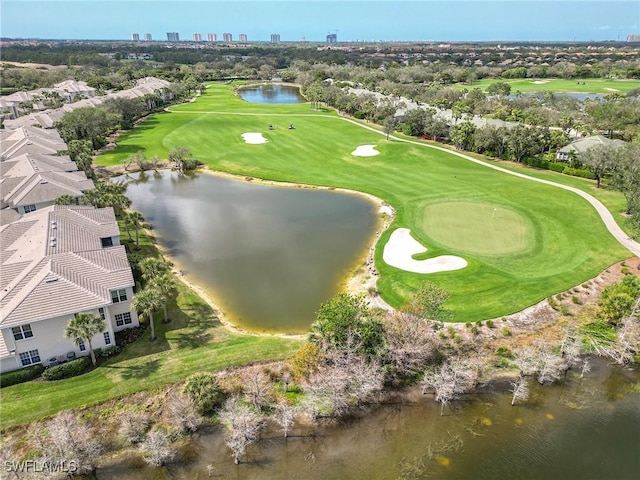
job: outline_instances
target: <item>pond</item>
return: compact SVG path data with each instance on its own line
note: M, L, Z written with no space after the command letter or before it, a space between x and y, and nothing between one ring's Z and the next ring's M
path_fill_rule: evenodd
M280 104L303 103L307 100L301 95L298 87L283 85L262 85L260 86L239 89L239 95L246 101L254 103Z
M244 329L260 332L306 332L313 321L319 305L328 300L340 290L351 273L364 262L378 226L378 217L375 203L359 195L318 189L288 188L248 182L206 173L187 176L168 171L153 174L131 175L127 193L135 210L140 211L153 227L158 240L187 279L204 289L214 300L228 320Z
M594 358L592 371L582 380L576 372L570 372L562 385L532 385L530 399L522 405L512 406L507 382L487 388L451 404L440 417L440 407L430 395L423 396L418 389L361 417L342 424L317 427L297 425L287 440L275 426L270 426L257 444L250 446L240 466L234 465L229 449L225 445L222 431L214 427L198 433L179 449L173 461L163 468L145 467L137 455L131 455L97 469L97 478L130 480L155 479L199 479L212 478L225 478L267 480L302 478L309 480L340 479L381 479L488 480L505 479L620 480L635 479L640 467L639 443L640 421L640 371L612 367L602 360Z

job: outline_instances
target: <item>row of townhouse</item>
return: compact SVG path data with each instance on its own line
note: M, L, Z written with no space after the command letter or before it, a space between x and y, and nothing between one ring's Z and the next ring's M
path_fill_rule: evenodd
M95 93L72 103L68 103L59 108L51 109L38 108L39 104L34 105L34 111L21 116L21 112L17 110L17 103L10 110L2 102L10 96L0 98L0 111L6 111L9 118L4 119L5 128L13 129L25 126L35 126L47 129L53 128L54 123L59 120L67 112L83 107L97 106L110 98L141 98L149 94L159 94L165 101L174 98L169 87L171 83L165 80L153 77L146 77L137 80L136 85L129 89L109 93L103 96L95 96ZM14 96L30 94L34 92L15 92Z
M17 126L12 129L0 130L0 373L36 364L48 365L89 353L86 344L76 344L64 336L65 328L74 315L83 312L93 312L105 318L106 329L91 340L93 348L104 348L116 344L115 332L138 325L138 318L131 305L135 284L125 249L120 243L118 225L112 208L97 209L91 206L55 206L55 200L62 195L78 196L95 186L68 156L59 153L68 148L55 129Z

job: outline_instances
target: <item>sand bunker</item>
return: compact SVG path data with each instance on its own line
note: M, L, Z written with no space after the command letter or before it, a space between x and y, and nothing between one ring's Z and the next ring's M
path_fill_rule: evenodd
M394 211L390 206L386 205L381 205L379 211L381 213L389 216L393 216L394 215Z
M614 88L605 87L604 89L611 92L619 92L619 90Z
M241 135L247 144L262 144L267 142L267 139L263 137L262 133L248 132Z
M377 154L381 153L376 150L375 149L376 145L359 145L350 155L365 157L379 155Z
M467 267L467 262L461 257L449 255L444 255L424 260L413 260L413 255L426 252L428 250L412 237L409 229L403 228L398 228L392 234L384 248L383 253L383 260L389 265L410 272L427 274L461 269Z
M536 80L538 81L534 81L531 83L539 85L549 83L549 81L547 80Z

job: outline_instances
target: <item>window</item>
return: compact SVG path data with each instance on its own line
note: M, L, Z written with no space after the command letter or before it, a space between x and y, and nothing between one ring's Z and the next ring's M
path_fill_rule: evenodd
M105 238L101 238L102 246L104 248L113 246L113 241L112 237L103 237Z
M33 350L26 352L20 353L19 356L23 367L24 366L28 366L34 364L40 363L41 362L38 350Z
M129 312L124 312L126 313L117 314L115 315L116 325L119 326L128 325L132 323L131 313Z
M25 213L29 213L36 210L36 208L35 204L30 204L32 205L25 205L24 207L24 211Z
M33 337L33 333L30 324L20 326L12 328L12 332L15 340L17 341Z
M103 307L99 307L101 308L98 308L98 312L103 320L107 319L106 318L105 313L105 311Z
M86 350L86 347L83 341L80 341L78 344L79 349L82 353L83 352Z
M112 290L111 293L112 302L115 303L123 302L127 300L126 289L120 289L116 290Z
M111 344L110 334L109 332L105 332L103 333L106 346Z

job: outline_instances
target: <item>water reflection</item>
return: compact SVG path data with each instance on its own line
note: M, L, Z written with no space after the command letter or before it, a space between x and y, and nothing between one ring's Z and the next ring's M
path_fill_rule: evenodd
M283 85L261 85L261 86L245 88L239 90L239 95L245 100L249 102L256 103L283 104L302 103L306 101L301 95L298 87Z
M524 405L511 407L507 384L485 389L458 402L441 417L438 404L416 391L401 400L383 405L374 412L344 424L319 427L298 425L290 438L285 439L273 425L258 443L250 448L245 463L235 466L219 429L215 427L200 433L181 447L178 457L169 466L157 469L139 466L134 456L98 470L98 478L132 480L158 478L192 479L209 478L209 470L214 478L261 479L386 479L493 480L497 479L632 480L640 469L639 443L640 421L640 372L620 370L599 360L593 362L593 370L585 380L570 372L564 385L550 386L532 385L533 398ZM612 392L616 399L608 400Z
M190 176L164 171L157 173L140 175L140 181L129 185L127 192L137 210L153 225L160 242L186 276L209 292L228 318L244 328L259 331L301 332L307 330L320 303L326 301L338 291L340 284L364 256L376 230L377 220L374 204L360 196L323 190L286 188L254 184L207 174Z

